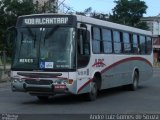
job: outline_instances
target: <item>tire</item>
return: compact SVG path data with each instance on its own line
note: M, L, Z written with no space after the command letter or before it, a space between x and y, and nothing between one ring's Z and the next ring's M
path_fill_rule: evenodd
M86 97L87 101L92 101L96 100L97 96L97 93L98 91L96 82L91 82L91 91L90 92L86 94Z
M132 91L136 91L138 89L139 83L139 76L137 71L135 71L134 74L132 84L130 84L130 90Z
M50 98L47 96L37 96L37 98L41 101L46 101Z

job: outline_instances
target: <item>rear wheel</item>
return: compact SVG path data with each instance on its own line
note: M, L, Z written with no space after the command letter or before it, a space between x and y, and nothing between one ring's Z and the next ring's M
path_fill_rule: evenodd
M86 94L86 97L88 101L94 101L97 97L97 86L96 82L91 82L91 88L90 92Z
M134 91L137 90L139 83L139 76L137 71L134 72L133 80L132 84L130 86L130 90Z

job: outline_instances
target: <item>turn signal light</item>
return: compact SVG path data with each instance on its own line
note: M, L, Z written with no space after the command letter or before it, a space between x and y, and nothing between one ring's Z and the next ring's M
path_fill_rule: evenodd
M73 79L68 79L68 84L73 84Z

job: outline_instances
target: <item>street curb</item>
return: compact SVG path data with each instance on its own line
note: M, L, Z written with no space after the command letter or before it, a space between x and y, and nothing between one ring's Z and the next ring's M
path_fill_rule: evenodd
M0 70L0 83L5 82L7 82L8 81L10 77L9 76L10 70L7 70L3 71L5 70Z
M10 77L7 77L3 79L0 79L0 83L8 82Z

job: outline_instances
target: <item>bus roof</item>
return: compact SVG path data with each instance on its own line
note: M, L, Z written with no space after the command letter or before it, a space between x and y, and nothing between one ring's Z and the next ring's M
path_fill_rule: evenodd
M151 31L144 30L128 26L124 25L111 22L97 19L86 16L78 15L63 14L55 13L46 13L42 14L34 14L21 16L18 18L25 17L40 16L48 15L52 16L57 15L61 15L66 16L64 15L68 16L66 15L75 16L77 17L77 21L80 22L82 22L90 24L102 26L114 29L118 29L119 30L131 32L140 34L144 34L147 35L152 36L152 35Z
M79 15L75 15L77 16L77 20L80 22L84 22L85 23L97 25L106 27L114 29L122 30L123 31L127 31L135 33L143 34L151 36L152 35L151 31L144 30L128 26L124 25L111 22L97 19L85 16Z

